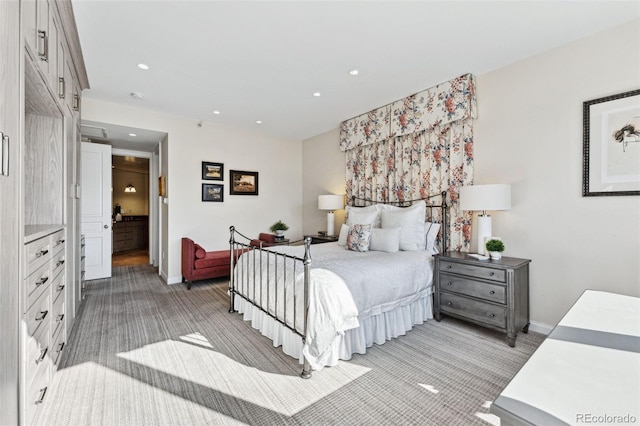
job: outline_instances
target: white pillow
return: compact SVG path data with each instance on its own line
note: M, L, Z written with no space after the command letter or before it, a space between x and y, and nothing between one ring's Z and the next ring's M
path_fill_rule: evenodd
M423 241L426 245L424 247L428 253L438 253L438 249L436 246L436 242L437 236L441 226L441 224L437 223L428 222L424 222L424 233L425 237Z
M398 252L400 245L400 234L401 228L397 227L395 228L376 228L372 229L371 238L369 249L373 251L394 252Z
M380 214L377 209L373 209L365 208L368 210L364 210L353 208L348 210L347 222L345 223L350 226L357 224L370 224L372 228L380 226Z
M349 231L349 226L345 224L342 224L340 231L339 236L337 243L340 246L345 247L346 245L347 236Z
M381 214L381 220L382 228L391 228L400 227L400 249L406 251L416 251L424 247L424 209L410 207L398 210L383 210Z

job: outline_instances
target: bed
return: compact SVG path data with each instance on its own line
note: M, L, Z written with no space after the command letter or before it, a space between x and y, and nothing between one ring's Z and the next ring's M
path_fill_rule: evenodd
M231 258L232 272L229 285L230 303L229 311L239 313L274 344L303 364L302 378L310 378L311 371L338 364L339 360L349 360L353 354L365 354L367 348L405 334L416 325L433 318L432 307L433 253L446 250L446 193L424 199L392 204L374 203L353 198L347 208L347 223L341 226L339 241L311 246L310 237L301 245L268 247L252 247L249 239L232 226L230 230L230 252L245 251L238 259ZM432 217L443 218L442 224L430 221Z

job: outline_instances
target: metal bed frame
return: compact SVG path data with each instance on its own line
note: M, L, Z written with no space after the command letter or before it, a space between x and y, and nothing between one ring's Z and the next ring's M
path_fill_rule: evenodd
M306 340L309 291L309 282L312 259L311 254L311 237L303 239L305 249L303 257L298 257L270 250L261 246L257 247L251 244L252 239L244 235L231 226L230 231L230 243L231 271L229 285L229 313L235 313L235 296L237 295L285 327L301 337L303 346ZM408 207L414 202L442 197L441 204L435 204L430 200L426 206L432 213L434 208L442 208L441 244L443 253L447 248L447 215L446 190L438 194L419 199L394 202L379 202L351 196L351 205L355 207L357 201L372 204L393 204L402 207ZM292 261L294 284L289 291L293 291L293 322L291 326L287 321L287 295L286 280L288 263ZM280 273L284 282L283 296L284 301L283 314L281 319L278 314L278 279ZM296 324L296 303L300 296L304 301L304 309L303 324ZM296 293L295 278L299 271L303 271L303 280L302 295ZM304 357L303 369L300 376L306 379L311 378L311 368L308 360ZM275 286L274 290L276 299L274 313L269 312L269 295L271 286ZM274 283L269 280L272 259L274 262ZM266 274L262 273L262 265L266 263ZM256 300L256 288L260 288L258 300ZM277 268L278 262L282 262L282 270ZM237 253L244 253L248 254L241 258ZM253 270L250 274L249 264L253 265ZM242 238L248 242L242 242L237 239ZM266 284L266 297L263 289ZM296 326L301 325L301 330Z

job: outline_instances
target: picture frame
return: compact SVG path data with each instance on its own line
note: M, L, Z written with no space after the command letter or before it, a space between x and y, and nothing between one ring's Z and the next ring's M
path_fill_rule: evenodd
M222 181L224 176L224 163L207 162L203 161L202 164L202 180L215 180Z
M259 181L258 172L230 170L230 195L258 195Z
M224 202L224 185L220 184L214 184L202 183L202 202Z
M594 196L625 196L640 195L640 89L630 91L583 102L583 172L582 193L583 197Z

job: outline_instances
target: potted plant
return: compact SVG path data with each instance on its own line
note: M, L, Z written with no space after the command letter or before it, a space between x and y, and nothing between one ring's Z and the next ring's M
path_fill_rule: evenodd
M490 258L496 260L500 259L505 248L504 244L501 240L492 238L486 242L485 246L490 255Z
M288 230L289 228L285 223L280 220L279 220L270 227L270 230L276 234L276 236L281 237L284 235L284 231Z

